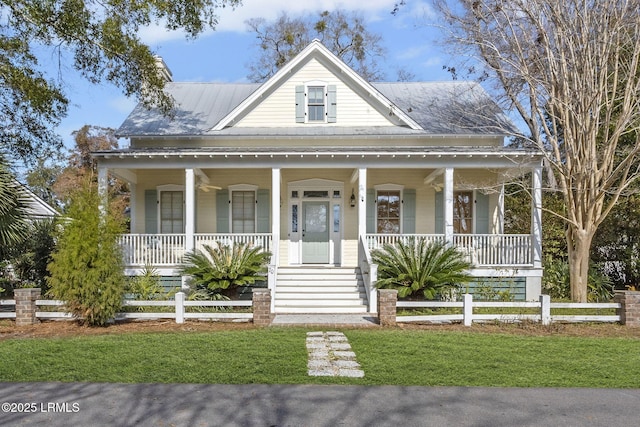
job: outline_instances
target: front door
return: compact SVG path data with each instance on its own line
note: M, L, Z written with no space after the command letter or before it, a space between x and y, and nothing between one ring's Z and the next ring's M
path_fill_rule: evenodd
M330 254L329 249L329 202L314 201L312 202L302 202L302 263L324 264L329 263Z

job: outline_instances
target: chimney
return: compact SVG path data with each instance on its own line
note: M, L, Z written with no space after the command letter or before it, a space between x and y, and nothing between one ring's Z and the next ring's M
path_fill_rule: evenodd
M160 76L162 78L167 82L172 82L172 74L162 57L156 55L155 60L157 69Z

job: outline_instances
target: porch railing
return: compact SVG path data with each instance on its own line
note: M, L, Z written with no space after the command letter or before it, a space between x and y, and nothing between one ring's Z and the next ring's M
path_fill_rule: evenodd
M202 250L203 245L215 246L219 243L230 246L237 244L245 244L251 247L261 246L266 251L270 251L272 244L272 237L271 233L199 233L195 235L195 248Z
M143 266L147 265L160 266L174 266L182 263L186 249L186 234L129 234L120 236L119 241L123 251L125 266ZM214 246L219 242L225 245L231 245L241 243L253 246L260 246L266 250L271 250L271 233L243 233L239 234L223 233L210 234L198 233L194 239L195 248L202 250L204 245Z
M140 266L149 265L160 266L181 264L185 251L185 234L129 234L120 236L120 243L123 250L125 265Z
M466 255L471 263L477 267L524 266L533 266L532 251L532 237L527 234L456 234L453 238L453 245ZM443 234L367 234L367 242L369 249L379 249L385 244L393 244L399 241L407 241L412 238L425 238L428 242L437 241L445 242Z

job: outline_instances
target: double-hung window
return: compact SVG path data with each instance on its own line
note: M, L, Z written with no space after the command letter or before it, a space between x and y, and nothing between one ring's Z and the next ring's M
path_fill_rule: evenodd
M336 85L328 85L324 82L318 81L313 82L309 82L305 85L296 86L295 91L295 110L297 123L311 123L315 124L324 123L337 123L337 89Z
M254 233L256 229L256 192L253 190L236 190L231 192L231 209L232 231L234 233Z
M184 233L184 195L183 191L160 191L160 233L166 234L179 233Z
M469 234L473 233L473 191L465 191L463 192L454 192L454 201L453 208L454 214L453 223L454 233L465 234Z
M309 86L308 89L308 121L313 122L325 122L325 88L320 86Z
M378 190L376 198L377 224L376 223L377 233L386 234L399 234L401 231L401 192L398 190Z

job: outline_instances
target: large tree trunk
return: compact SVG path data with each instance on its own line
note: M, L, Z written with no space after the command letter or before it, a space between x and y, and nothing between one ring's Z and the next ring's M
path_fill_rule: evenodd
M593 237L596 230L586 230L576 229L570 226L567 232L569 262L570 280L571 299L575 302L587 302L588 290L588 279L590 255L590 248Z

